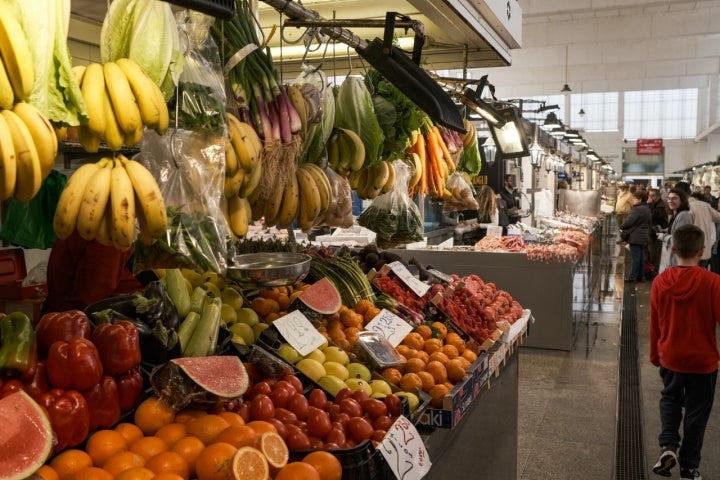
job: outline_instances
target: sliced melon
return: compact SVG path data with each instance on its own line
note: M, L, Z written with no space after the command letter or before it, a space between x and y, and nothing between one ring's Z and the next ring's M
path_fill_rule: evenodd
M321 315L331 315L338 312L342 305L342 299L340 293L335 285L326 277L314 283L303 291L300 295L297 300L301 302L304 306Z
M49 419L39 405L28 395L22 390L0 399L0 416L3 433L0 437L0 480L20 480L28 477L44 464L51 452L53 440L53 434Z

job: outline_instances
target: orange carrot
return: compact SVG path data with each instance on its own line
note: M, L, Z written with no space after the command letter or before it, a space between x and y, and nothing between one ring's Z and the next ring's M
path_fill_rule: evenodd
M429 131L426 138L427 143L428 157L433 164L432 173L433 171L433 181L435 188L436 196L441 199L445 183L443 178L442 161L442 152L437 142L437 138L433 132Z
M423 171L421 176L420 185L420 192L424 194L428 193L427 161L426 145L424 136L420 133L417 137L417 139L414 145L415 152L420 158L420 162L423 167Z
M445 142L437 126L433 125L432 128L433 133L435 133L438 143L438 144L442 151L445 162L448 168L450 173L454 172L456 169L454 162Z

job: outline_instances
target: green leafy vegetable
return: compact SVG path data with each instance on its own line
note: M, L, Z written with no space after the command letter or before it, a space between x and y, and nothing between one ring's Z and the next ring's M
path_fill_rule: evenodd
M375 165L381 160L382 149L384 138L384 133L378 122L374 109L372 97L362 78L358 76L348 76L340 87L336 99L336 106L335 127L350 129L357 133L362 140L365 147L365 158L364 167Z

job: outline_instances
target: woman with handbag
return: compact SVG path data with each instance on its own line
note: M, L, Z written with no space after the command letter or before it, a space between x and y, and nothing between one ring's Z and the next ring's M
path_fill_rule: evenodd
M631 272L626 282L644 282L644 250L648 243L649 235L649 228L652 215L649 206L646 204L647 194L644 190L637 190L632 195L632 207L627 217L620 227L621 232L626 232L627 240L630 249L631 263Z
M658 237L662 242L661 259L658 274L668 267L676 264L676 258L672 251L672 235L675 230L681 226L687 224L693 224L693 217L690 211L689 198L687 194L683 189L677 188L672 188L668 194L667 201L668 207L671 211L671 216L668 227L665 231L658 233Z

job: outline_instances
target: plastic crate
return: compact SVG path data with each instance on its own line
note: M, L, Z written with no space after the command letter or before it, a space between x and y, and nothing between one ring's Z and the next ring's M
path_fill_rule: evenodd
M24 300L47 295L47 285L43 283L28 285L21 284L27 275L24 251L20 248L0 249L0 299Z
M389 480L395 478L381 453L377 450L369 440L365 440L353 448L326 450L340 460L342 467L342 480ZM315 450L299 450L295 451L290 451L290 461L301 461L303 457Z

